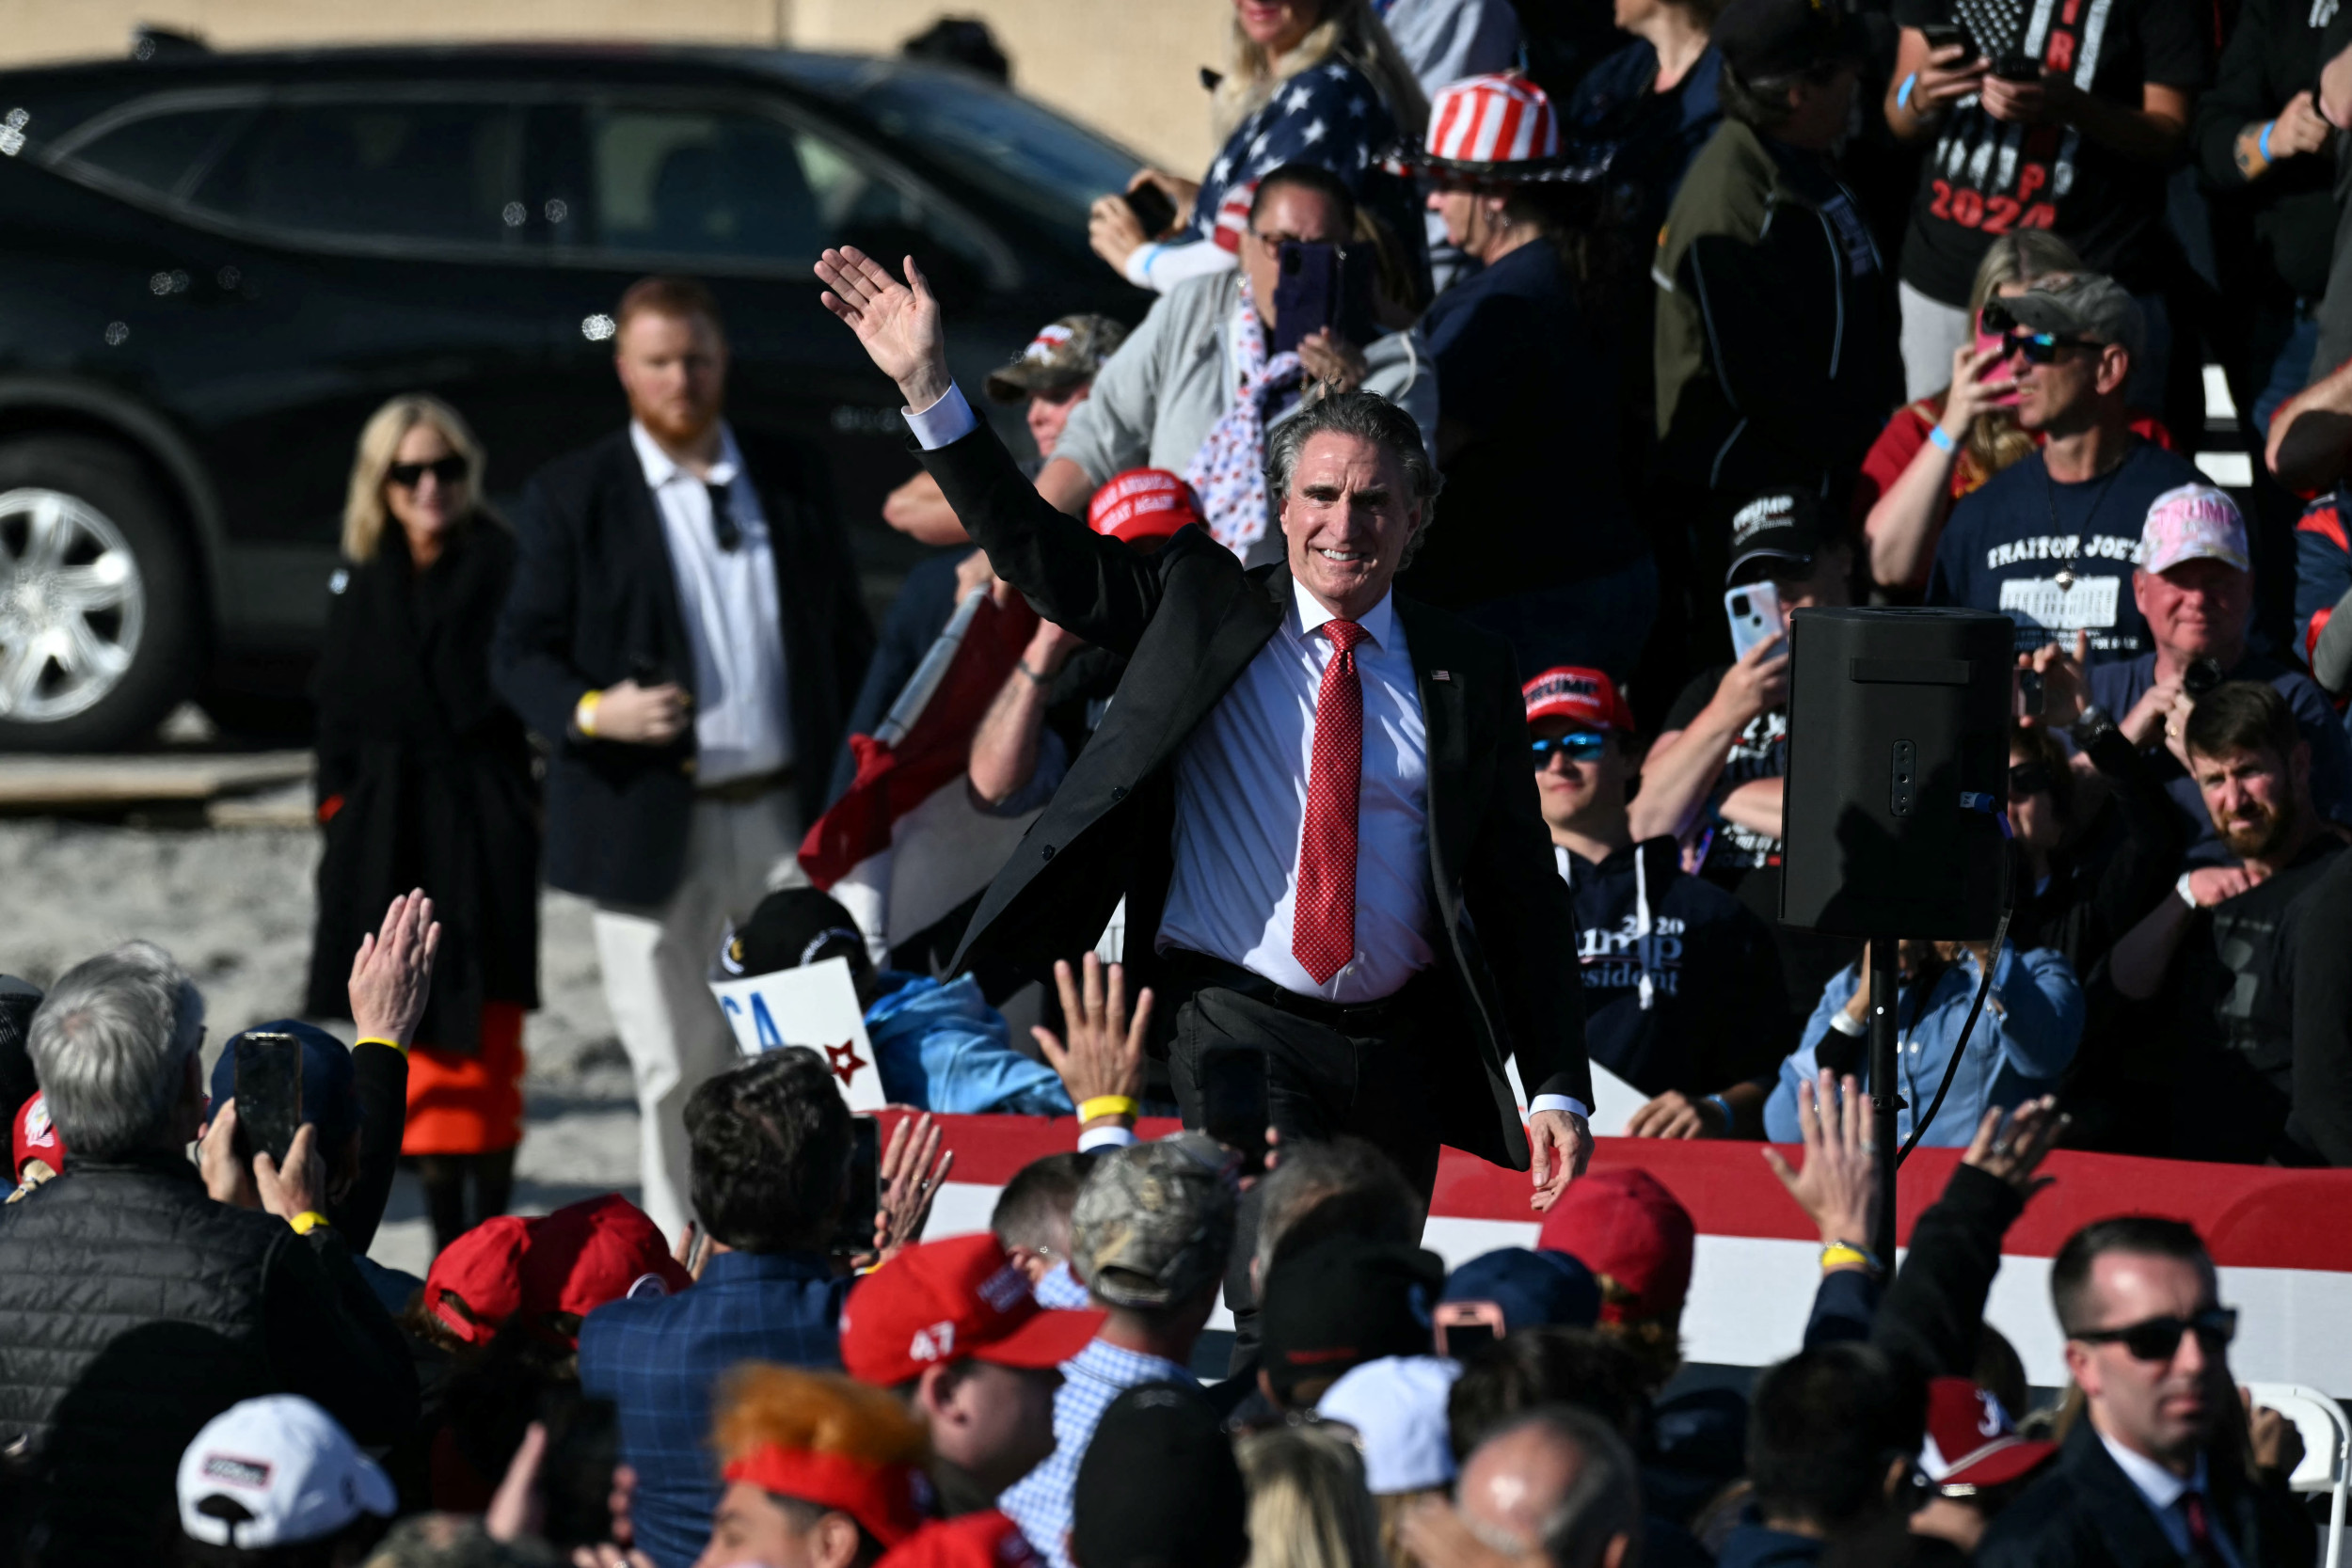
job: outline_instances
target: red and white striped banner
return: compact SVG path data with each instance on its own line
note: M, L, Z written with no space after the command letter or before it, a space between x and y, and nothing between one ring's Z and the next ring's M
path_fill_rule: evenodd
M2054 1183L2033 1199L2010 1233L1986 1317L2014 1343L2035 1385L2057 1386L2067 1381L2046 1282L2052 1258L2070 1233L2093 1220L2131 1212L2180 1218L2196 1226L2220 1268L2222 1300L2242 1312L2231 1365L2238 1379L2296 1383L2352 1394L2352 1170L2303 1171L2059 1152L2042 1168ZM1693 1280L1682 1324L1685 1357L1695 1362L1755 1366L1783 1358L1798 1348L1817 1281L1818 1236L1763 1162L1756 1143L1599 1138L1595 1166L1638 1164L1656 1176L1692 1212L1699 1233ZM941 1236L984 1229L1000 1185L1029 1160L1074 1147L1073 1120L1004 1116L939 1117L958 1161L931 1227ZM1534 1244L1538 1224L1528 1209L1528 1178L1448 1148L1441 1159L1425 1242L1454 1265L1499 1246ZM1961 1151L1921 1148L1901 1169L1899 1232L1907 1240L1913 1219L1941 1194ZM1176 1130L1173 1121L1146 1121L1138 1131L1148 1138Z

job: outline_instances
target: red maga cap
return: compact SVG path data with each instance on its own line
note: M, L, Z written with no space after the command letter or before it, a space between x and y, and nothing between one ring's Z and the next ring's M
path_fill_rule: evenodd
M1947 1376L1931 1380L1926 1436L1920 1456L1920 1466L1940 1488L1972 1490L1997 1486L2029 1474L2058 1450L2057 1443L2023 1439L1997 1396L1965 1377Z
M1526 717L1531 723L1547 718L1565 718L1585 728L1630 734L1634 727L1632 715L1609 676L1600 671L1579 667L1559 666L1548 669L1523 685Z
M485 1343L509 1320L521 1314L534 1332L570 1342L577 1337L558 1332L547 1320L556 1311L584 1317L598 1306L645 1290L670 1294L692 1282L671 1256L660 1230L644 1213L617 1194L607 1194L533 1219L500 1215L463 1234L434 1260L423 1295L428 1312L469 1345Z
M26 1164L38 1158L55 1173L63 1172L67 1151L64 1141L49 1117L43 1093L38 1092L21 1105L12 1120L12 1176L22 1183Z
M1205 523L1197 497L1183 477L1165 469L1137 467L1116 474L1095 492L1089 505L1088 522L1096 532L1115 537L1132 545L1168 538L1186 526Z
M1636 1166L1594 1171L1572 1182L1545 1217L1537 1239L1540 1249L1569 1253L1604 1280L1602 1323L1665 1318L1679 1310L1688 1292L1692 1268L1695 1228L1690 1213L1656 1178ZM1607 1288L1612 1284L1633 1299L1627 1301Z
M983 1233L914 1245L854 1285L846 1302L840 1324L840 1355L849 1374L866 1384L893 1387L919 1375L928 1367L967 1358L1021 1369L1053 1368L1073 1356L1094 1337L1105 1316L1103 1312L1044 1309L1036 1303L1027 1280L992 1234Z
M923 1523L926 1481L912 1464L874 1464L839 1453L789 1449L770 1443L723 1466L724 1481L747 1482L773 1494L849 1514L884 1546L894 1546L913 1535Z

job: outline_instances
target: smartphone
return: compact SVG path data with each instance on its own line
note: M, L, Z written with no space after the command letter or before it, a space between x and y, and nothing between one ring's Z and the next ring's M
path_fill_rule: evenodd
M1507 1333L1507 1323L1501 1305L1492 1301L1460 1301L1437 1304L1431 1310L1437 1354L1463 1362Z
M1279 245L1275 300L1275 339L1270 353L1279 354L1295 349L1302 340L1334 325L1340 309L1343 258L1339 246L1327 243L1289 241Z
M1156 237L1166 232L1175 220L1176 214L1172 200L1158 185L1147 182L1123 194L1122 198L1129 207L1147 237Z
M853 1256L873 1251L874 1219L880 1205L879 1167L881 1152L879 1122L872 1114L852 1117L853 1142L849 1171L849 1194L836 1227L831 1250L837 1256Z
M2045 679L2042 672L2021 667L2016 673L2014 694L2014 711L2017 718L2040 720L2043 715L2045 704Z
M541 1464L538 1488L545 1517L538 1534L561 1552L611 1541L613 1525L611 1504L614 1466L619 1463L617 1410L612 1401L580 1396L575 1388L543 1401L542 1417L548 1427L548 1444Z
M301 1074L302 1046L296 1037L282 1033L246 1032L237 1037L234 1077L238 1152L247 1160L266 1150L282 1170L292 1142L302 1121Z
M2035 82L2041 79L2042 73L2038 61L2031 55L2020 50L2005 51L1991 67L1991 74L2003 81L2018 83Z
M1758 643L1785 635L1785 619L1776 586L1768 580L1733 589L1724 594L1724 602L1736 657L1742 657Z
M2006 340L2004 336L1983 332L1979 322L1972 325L1973 344L1978 353L2000 351L2000 356L1987 366L1979 380L1992 380L2010 377L2012 373L2006 362L2008 357ZM2021 392L2012 383L2010 390L1995 395L1990 402L1995 407L2014 407L2020 400Z
M1202 1130L1215 1140L1241 1155L1241 1174L1261 1175L1265 1168L1266 1134L1269 1118L1265 1052L1259 1048L1237 1045L1219 1045L1207 1048L1201 1060Z
M1920 30L1931 51L1940 50L1955 44L1962 46L1965 52L1958 60L1961 64L1977 57L1978 52L1964 26L1957 23L1930 23L1922 25Z

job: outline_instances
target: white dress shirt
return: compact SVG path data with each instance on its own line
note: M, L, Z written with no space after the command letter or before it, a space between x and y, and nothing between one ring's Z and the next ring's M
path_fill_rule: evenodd
M771 543L767 524L731 430L722 425L720 458L707 469L707 483L724 486L742 542L733 552L719 548L706 483L668 455L640 423L632 420L629 436L661 518L693 662L698 784L708 785L775 771L794 763L787 673Z
M1427 743L1416 678L1391 594L1360 620L1367 635L1354 652L1362 695L1363 730L1359 806L1355 958L1326 984L1316 985L1292 952L1298 861L1311 764L1314 717L1324 671L1335 649L1321 628L1334 616L1294 579L1292 600L1278 629L1185 744L1177 760L1172 875L1155 948L1187 948L1246 968L1297 994L1343 1004L1367 1003L1395 993L1435 957L1428 939ZM901 410L924 450L936 450L968 434L978 422L960 389L953 387L924 410ZM1581 1102L1561 1095L1536 1095L1529 1109L1587 1114Z
M2144 1498L2175 1554L2189 1559L2192 1545L2186 1517L2179 1506L2182 1497L2192 1490L2203 1495L2207 1507L2209 1536L2223 1560L2236 1568L2242 1561L2227 1525L2213 1506L2205 1457L2201 1454L2192 1477L2185 1480L2151 1459L2121 1444L2104 1432L2096 1433L2108 1453Z

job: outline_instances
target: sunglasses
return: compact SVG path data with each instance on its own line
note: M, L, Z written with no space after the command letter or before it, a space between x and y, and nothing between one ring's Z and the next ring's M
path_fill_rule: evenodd
M467 478L469 465L464 457L453 454L430 463L393 463L387 470L388 482L404 489L414 490L429 472L443 488L449 488Z
M2193 1330L2206 1352L2217 1352L2233 1340L2239 1317L2235 1309L2214 1307L2186 1320L2170 1316L2149 1319L2124 1327L2074 1332L2069 1338L2087 1343L2121 1343L2135 1359L2151 1362L2169 1362L2175 1355L2184 1335Z
M1593 731L1574 731L1555 738L1533 740L1531 746L1534 766L1539 769L1547 766L1555 751L1577 762L1598 761L1605 750L1608 738L1604 733Z
M2098 349L2104 345L2077 337L2066 337L2020 329L2006 335L2006 345L2009 352L2023 356L2028 363L2046 366L2056 361L2063 350L2074 348Z
M2024 800L2051 789L2052 784L2051 774L2042 765L2036 763L2011 765L2009 773L2009 791L2012 800Z

